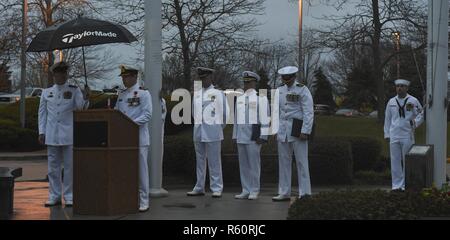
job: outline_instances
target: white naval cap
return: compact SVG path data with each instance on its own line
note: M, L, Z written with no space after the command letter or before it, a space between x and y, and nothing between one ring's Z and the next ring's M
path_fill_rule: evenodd
M297 67L293 66L289 66L285 67L279 70L278 73L281 75L292 75L298 73L299 69Z
M394 81L395 85L401 85L410 86L410 81L403 79L398 79Z
M258 83L260 80L260 76L256 73L249 71L244 71L242 75L243 80L244 82L255 81L255 79Z

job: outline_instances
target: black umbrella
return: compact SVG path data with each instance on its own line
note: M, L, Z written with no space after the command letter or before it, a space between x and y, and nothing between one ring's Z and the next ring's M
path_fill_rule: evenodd
M138 40L124 27L110 22L93 19L78 17L79 18L50 27L38 33L28 47L27 52L40 52L82 47L84 68L86 85L87 85L87 77L85 59L84 46L98 45L112 43L130 43Z

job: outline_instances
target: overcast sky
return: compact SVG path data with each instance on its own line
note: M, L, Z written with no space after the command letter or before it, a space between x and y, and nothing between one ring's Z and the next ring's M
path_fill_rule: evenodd
M298 36L298 2L291 2L288 0L266 0L265 5L265 14L260 16L256 16L257 21L261 24L255 33L258 38L265 39L269 39L273 41L282 40L289 42L295 41ZM312 4L304 4L304 24L303 22L304 28L310 28L325 24L324 22L316 19L325 14L337 14L334 9L318 4L319 0L311 0ZM123 44L103 45L98 49L104 49L104 51L114 51L120 54L116 61L115 65L124 64L132 64L137 55L136 49L130 46ZM110 87L122 83L116 72L106 75L107 80L96 88ZM141 67L144 67L144 63L140 63Z
M289 42L295 41L298 36L298 17L299 15L298 2L290 2L287 0L266 0L265 5L265 15L256 16L257 21L261 24L255 33L258 38L265 39L269 39L273 41L282 40ZM312 0L312 4L304 4L304 12L303 21L304 28L311 28L320 26L326 23L317 19L324 14L337 14L336 10L318 4L318 0ZM136 57L135 49L129 46L118 45L113 47L115 49L120 48L121 50L122 56L117 64L124 63L130 63L132 59ZM120 83L120 78L115 74L111 74L110 78L112 81L105 85L107 85ZM143 67L143 62L140 66ZM126 62L128 58L130 61Z

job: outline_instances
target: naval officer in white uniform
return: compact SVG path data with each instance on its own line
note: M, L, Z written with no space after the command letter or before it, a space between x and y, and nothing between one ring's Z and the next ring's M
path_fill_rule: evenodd
M385 138L390 144L391 171L392 175L392 189L395 191L405 191L405 156L415 142L414 131L418 127L423 123L424 119L423 108L419 101L414 97L408 94L408 88L410 84L409 80L399 79L395 81L397 96L389 100L386 109L384 131Z
M52 87L44 90L41 96L38 115L39 129L39 143L47 145L48 159L49 197L45 204L46 207L56 206L61 204L61 197L63 197L67 208L73 206L73 112L77 110L82 110L88 108L88 100L90 92L88 87L83 92L76 86L67 84L69 65L65 62L58 62L49 69L53 73L55 85ZM62 184L61 177L61 165L64 164L64 179ZM64 190L62 194L62 187Z
M139 137L139 196L140 202L139 207L139 211L142 212L148 211L149 207L149 182L148 161L147 161L150 142L150 138L148 128L148 123L150 122L152 115L152 104L150 92L140 87L137 80L139 69L136 67L120 65L122 81L126 89L119 92L118 98L115 109L122 112L140 126Z
M312 96L308 88L302 84L296 82L297 75L299 68L290 66L280 69L278 73L280 74L284 85L278 88L279 94L279 109L280 115L279 119L278 142L279 170L279 185L278 196L272 198L273 201L289 201L291 196L291 178L292 154L294 153L296 161L299 189L299 196L300 198L311 194L311 188L308 158L308 139L312 132L314 117L313 101Z
M240 176L242 188L242 192L234 197L237 199L242 199L257 200L260 190L260 178L261 166L260 153L262 144L266 143L268 139L268 135L269 123L268 118L270 110L268 100L266 96L258 96L256 89L256 85L260 80L260 75L250 71L245 71L242 76L244 84L244 94L238 97L236 101L235 118L233 133L233 139L237 144L239 160Z
M197 179L196 184L192 191L187 193L188 196L205 196L206 167L208 166L210 179L210 187L213 199L222 197L223 185L221 155L221 144L224 139L223 130L226 123L226 118L229 108L224 92L214 88L212 80L214 69L199 67L197 73L202 82L202 89L196 89L193 104L193 111L195 123L193 134L193 138L196 154L196 173Z

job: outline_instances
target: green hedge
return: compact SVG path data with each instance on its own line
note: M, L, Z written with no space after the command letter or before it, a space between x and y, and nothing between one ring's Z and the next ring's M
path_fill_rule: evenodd
M310 145L310 155L309 159L312 184L348 184L353 182L353 174L351 148L350 143L343 141L335 141L328 139L321 139L317 138L314 143ZM186 130L177 135L165 137L165 141L164 162L163 166L165 178L194 182L196 178L195 173L196 166L195 151L192 139L192 130ZM224 182L228 184L240 184L239 166L237 152L232 154L226 153L222 153L222 163ZM278 183L278 156L275 154L264 154L261 160L261 183ZM297 184L295 160L293 162L293 168L292 181L293 185ZM271 147L264 144L263 148Z
M380 170L384 170L385 165L381 165L382 157L382 147L381 143L377 140L372 138L366 137L342 137L342 139L351 143L353 160L354 164L354 172L361 171Z
M311 179L312 184L350 184L353 180L353 170L352 147L350 143L346 141L340 141L339 139L321 138L317 138L310 144L309 155L310 155L309 160Z
M26 101L25 113L26 115L25 128L33 130L38 131L38 114L39 104L40 98L27 98ZM20 123L20 103L14 103L6 106L0 109L0 119L4 119L11 120L15 122Z
M38 142L38 135L37 131L22 128L16 123L14 121L1 119L0 122L0 151L33 151L43 149L43 147Z
M179 181L183 181L194 184L195 183L196 175L195 170L196 168L195 151L192 138L192 130L187 130L177 135L171 136L165 136L164 144L163 169L163 174L165 181L170 180Z
M445 217L450 218L450 193L438 193L436 190L431 193L420 193L416 192L394 193L378 190L376 191L340 191L320 193L311 197L297 200L289 209L288 219L293 220L389 220L412 219L418 219L438 217Z
M165 134L168 135L175 135L179 133L188 129L192 129L192 125L180 124L182 125L175 125L171 120L171 115L172 109L180 102L174 102L170 101L170 97L165 97L166 102L167 112L165 126Z

